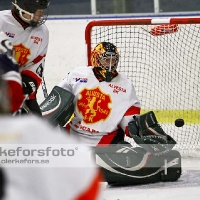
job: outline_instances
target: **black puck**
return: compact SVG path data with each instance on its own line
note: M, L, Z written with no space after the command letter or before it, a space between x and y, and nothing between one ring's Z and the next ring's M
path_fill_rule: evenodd
M184 124L184 120L179 118L180 119L176 119L175 122L175 126L178 127L182 127Z

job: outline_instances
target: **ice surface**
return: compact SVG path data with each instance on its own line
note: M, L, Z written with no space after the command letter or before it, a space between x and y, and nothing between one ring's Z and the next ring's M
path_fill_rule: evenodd
M103 195L103 200L180 200L200 200L200 159L192 159L187 158L182 160L182 174L179 180L175 182L161 182L152 184L138 185L134 186L114 187L109 186L106 182L102 183L104 188Z

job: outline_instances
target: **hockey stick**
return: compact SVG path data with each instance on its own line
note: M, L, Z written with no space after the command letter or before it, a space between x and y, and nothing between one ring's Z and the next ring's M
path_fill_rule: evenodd
M21 115L22 113L22 108L25 112L26 110L26 113L33 114L32 112L26 104L26 100L28 99L28 95L26 95L25 94L24 99L19 109L12 114L13 117L17 115Z
M44 77L43 75L41 86L42 86L43 93L45 100L48 96L48 94L45 81L44 78Z

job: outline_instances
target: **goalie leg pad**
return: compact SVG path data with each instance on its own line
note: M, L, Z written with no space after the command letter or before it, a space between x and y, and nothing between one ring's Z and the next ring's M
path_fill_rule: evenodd
M95 150L95 154L96 162L101 168L103 172L105 180L111 185L117 186L122 185L131 185L153 183L163 181L176 181L181 175L181 157L178 151L173 150L165 154L160 156L156 156L151 154L147 152L142 148L138 147L134 148L129 146L122 145L121 147L117 146L107 147L97 147Z
M57 125L64 126L68 121L74 112L74 108L73 101L75 96L70 92L58 86L55 86L52 90L48 97L40 104L40 108L42 113L42 116L55 125Z

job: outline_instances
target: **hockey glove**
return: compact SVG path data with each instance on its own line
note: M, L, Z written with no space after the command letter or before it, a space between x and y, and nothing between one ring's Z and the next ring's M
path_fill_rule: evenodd
M37 90L37 81L31 77L24 75L22 75L22 79L23 89L24 94L28 94L29 95Z
M128 126L129 130L131 136L137 144L141 146L146 150L154 154L158 154L158 155L169 151L173 148L176 143L176 141L170 136L166 134L162 128L158 123L154 113L155 112L151 111L150 112L140 115L134 116L134 117L133 121L129 122Z

